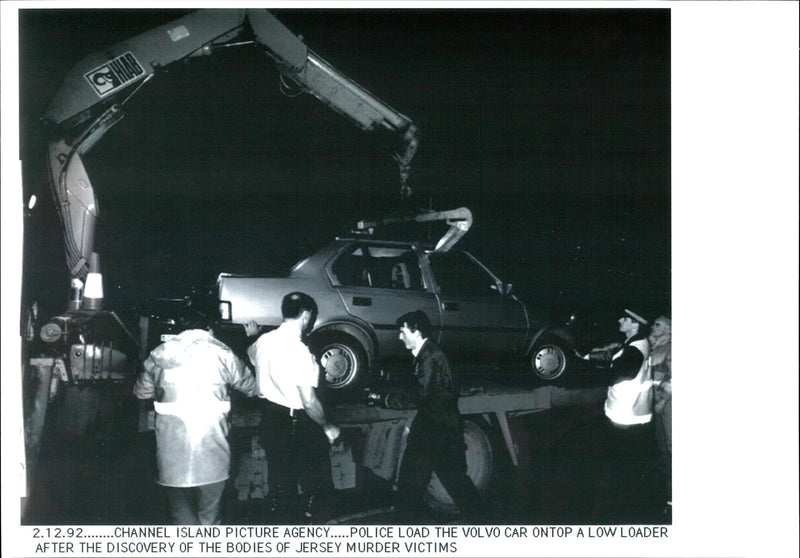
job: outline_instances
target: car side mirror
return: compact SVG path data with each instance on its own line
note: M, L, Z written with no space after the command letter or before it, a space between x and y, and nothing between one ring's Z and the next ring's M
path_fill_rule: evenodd
M503 283L502 286L502 291L501 291L503 296L508 296L512 294L513 289L513 285L510 283Z

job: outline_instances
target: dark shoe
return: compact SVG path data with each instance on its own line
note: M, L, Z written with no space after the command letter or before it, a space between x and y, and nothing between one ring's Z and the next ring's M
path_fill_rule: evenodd
M304 512L304 516L309 520L312 520L314 516L314 508L315 494L311 494L306 501Z
M273 514L278 512L282 508L281 503L278 497L274 496L268 499L268 507L267 505L268 512Z
M664 521L668 524L672 524L672 501L668 501L662 512L662 514Z

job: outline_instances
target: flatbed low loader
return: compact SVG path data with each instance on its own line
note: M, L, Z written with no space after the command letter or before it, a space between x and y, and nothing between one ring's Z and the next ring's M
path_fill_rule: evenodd
M458 405L464 420L467 472L479 490L485 490L492 477L496 457L494 448L504 447L514 468L519 466L517 447L508 422L510 418L557 408L598 404L605 398L606 387L515 386L500 384L481 384L467 383L462 386ZM395 410L360 402L343 402L331 407L331 419L342 428L342 443L332 446L331 455L334 489L343 490L356 488L360 471L368 471L395 487L410 425L417 410ZM234 407L233 429L252 429L249 447L241 456L235 484L239 500L264 497L267 493L268 465L263 451L257 443L256 428L260 419L255 407L238 413ZM435 475L424 498L431 508L443 512L455 511L454 503Z
M307 92L366 131L390 137L390 150L400 172L401 193L406 200L411 193L406 181L419 142L417 125L322 60L267 10L199 10L84 57L68 71L41 121L47 142L47 172L63 232L70 296L64 311L54 317L39 316L38 302L23 300L23 385L27 489L43 486L36 476L51 414L47 408L59 398L66 402L52 410L71 428L52 429L51 435L69 449L76 446L63 434L81 431L90 418L102 415L100 408L113 407L128 419L129 384L139 370L136 354L144 349L112 310L104 308L100 258L93 247L99 205L82 159L123 116L123 107L150 79L195 58L231 47L251 46L277 64L282 92ZM511 416L600 400L604 389L568 389L551 386L516 388L488 385L466 385L459 403L465 422L468 472L480 489L488 484L493 468L492 441L484 428L492 422L499 431L513 463L518 461L507 421ZM393 484L397 477L409 425L416 411L389 410L360 403L338 403L331 414L347 435L359 436L364 444L337 444L331 451L335 487L344 489L355 486L357 470L365 468ZM243 451L236 481L241 499L263 495L266 487L265 459L251 431L258 421L257 405L249 401L234 415L234 427L251 440L249 453ZM433 481L429 501L447 507L450 498ZM111 426L98 418L91 425Z

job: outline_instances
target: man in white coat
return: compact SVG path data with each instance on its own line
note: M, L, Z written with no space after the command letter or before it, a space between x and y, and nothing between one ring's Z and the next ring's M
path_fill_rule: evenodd
M134 387L134 394L140 399L154 399L158 471L158 483L166 487L172 521L180 525L203 524L220 524L222 495L229 475L231 451L227 438L230 429L229 416L230 406L229 386L251 397L258 394L255 377L231 349L215 338L204 321L184 322L184 331L154 349L143 364L143 370Z

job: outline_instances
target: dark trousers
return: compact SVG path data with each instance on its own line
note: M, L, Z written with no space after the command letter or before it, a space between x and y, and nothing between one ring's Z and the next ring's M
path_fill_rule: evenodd
M192 487L166 487L167 497L169 502L171 518L175 525L218 525L221 521L221 502L226 482L220 482Z
M412 424L399 475L398 498L398 514L401 521L418 522L419 511L424 508L423 496L434 472L457 506L463 516L474 521L480 519L483 511L480 494L466 472L465 446L462 433L452 433L448 436L433 432L423 426Z
M596 496L600 498L600 508L594 511L601 516L595 518L626 523L639 523L650 520L654 511L661 502L661 486L657 479L657 457L654 430L652 421L641 425L623 426L615 424L606 417L602 417L604 423L600 437L600 465L604 474L605 482L600 491Z
M303 411L296 411L294 416L290 416L288 408L263 400L262 417L259 429L260 442L266 453L269 468L268 479L268 486L273 499L284 500L296 496L298 483L305 495L315 495L332 490L332 480L328 441L321 428Z
M671 466L672 462L672 444L671 397L665 403L661 411L654 414L655 432L656 441L660 455L661 461L660 473L664 480L664 488L665 492L664 499L671 502L672 496L672 470Z

